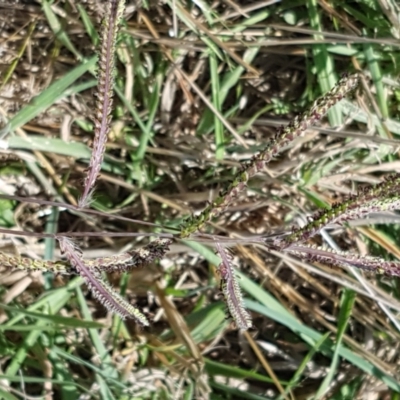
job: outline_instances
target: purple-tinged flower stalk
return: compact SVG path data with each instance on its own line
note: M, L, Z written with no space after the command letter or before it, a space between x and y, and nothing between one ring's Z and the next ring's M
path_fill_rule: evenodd
M89 269L82 260L82 256L79 250L69 238L63 237L58 237L61 251L63 252L73 268L84 278L88 287L99 301L110 311L117 314L123 319L128 318L134 319L143 325L148 326L149 323L146 317L135 307L129 303L115 291L111 287L109 284L104 281L101 275L101 271L96 269Z
M82 259L83 264L91 271L118 272L128 272L135 268L139 268L148 265L154 261L163 257L169 249L170 244L172 243L171 239L159 238L140 248L108 257L104 257L92 259ZM64 274L78 274L78 271L67 261L56 261L36 260L25 257L9 255L0 251L0 264L12 270L23 270L49 272Z
M106 11L103 19L102 26L101 48L99 53L98 68L98 75L97 98L94 116L94 130L95 134L93 148L89 165L84 180L84 187L83 192L78 204L80 208L87 207L90 202L96 180L99 174L104 156L105 147L110 129L113 98L113 90L115 70L115 62L116 44L117 36L125 5L125 0L106 0Z
M351 196L346 200L342 202L334 204L331 208L316 212L305 226L300 228L294 229L292 233L287 236L283 239L277 239L275 242L275 247L281 250L290 247L294 244L300 243L305 241L312 237L329 224L341 224L351 220L362 218L371 213L375 212L388 211L400 209L400 173L390 177L378 185L369 187L361 191L356 195Z
M342 251L337 251L327 248L298 244L300 245L292 245L290 248L283 250L287 253L309 262L319 262L327 265L338 266L353 266L362 269L375 272L381 274L385 274L391 276L400 276L400 261L388 261L384 260L379 257L369 256L364 256L354 253Z
M181 238L187 238L193 233L201 229L203 225L211 219L218 216L227 208L230 203L246 186L249 179L262 170L265 164L267 163L295 138L299 137L312 125L323 117L329 109L343 99L346 95L357 87L359 82L359 74L352 74L354 75L345 76L335 85L333 89L315 101L311 108L303 114L297 117L285 127L278 129L274 138L272 138L265 149L253 157L251 161L244 165L242 170L236 174L233 180L226 190L222 191L218 197L197 216L193 216L186 220L180 234Z
M220 287L227 305L229 313L239 329L242 330L247 330L252 327L251 317L244 307L242 295L232 263L232 256L222 247L220 243L216 242L217 251L221 259L221 262L218 267L218 271L220 275Z

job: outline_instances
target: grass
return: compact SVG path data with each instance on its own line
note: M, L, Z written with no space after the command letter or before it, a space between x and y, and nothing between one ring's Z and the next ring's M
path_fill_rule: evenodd
M112 130L93 208L112 214L158 224L151 227L115 219L7 200L0 204L1 225L29 232L98 231L99 238L84 236L79 241L88 257L106 256L145 240L108 237L100 233L144 232L153 234L178 227L189 212L202 210L231 177L240 160L249 159L273 133L275 127L300 112L335 83L342 73L360 69L365 77L360 93L336 106L325 121L283 153L250 182L248 190L216 221L203 230L237 239L256 234L274 234L304 222L311 212L339 200L367 183L375 183L398 167L399 105L399 9L394 2L366 1L326 3L312 0L257 3L231 2L187 4L178 0L128 9L118 46L118 73ZM127 275L109 274L109 281L153 320L146 330L109 314L91 296L80 278L2 271L0 289L3 304L0 319L0 394L4 399L37 398L167 399L360 398L367 393L394 400L400 392L398 361L399 324L395 313L400 310L398 282L393 278L309 263L243 241L233 248L247 308L252 313L254 329L242 334L225 316L225 307L219 298L217 272L218 258L206 242L182 241L173 245L167 259ZM1 192L75 204L81 189L80 182L93 138L90 116L94 105L95 54L99 18L98 9L72 2L41 1L26 10L1 5L3 27L0 111L8 121L0 146L6 149L0 170ZM323 234L320 240L342 249L354 249L388 258L399 258L397 214L382 214ZM4 236L2 241L8 252L51 258L59 256L53 241L27 237L17 239Z

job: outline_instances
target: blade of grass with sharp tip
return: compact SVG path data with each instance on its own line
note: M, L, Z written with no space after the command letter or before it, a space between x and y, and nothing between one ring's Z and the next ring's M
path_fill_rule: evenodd
M107 373L111 370L106 371L103 363L98 366L92 362L83 359L72 354L71 353L56 346L53 346L51 351L58 355L59 357L72 362L75 364L80 365L90 370L99 375L108 382L116 387L120 389L126 389L126 386L120 382L119 377L112 377Z
M48 349L48 357L52 364L54 369L54 373L53 376L58 380L63 382L60 386L61 395L63 400L76 400L79 396L77 388L74 383L73 371L68 368L65 368L65 364L61 357L53 351L52 352L52 347Z
M11 382L21 383L25 382L34 383L43 383L50 382L57 385L60 385L64 383L62 380L50 379L43 378L37 377L30 377L26 376L20 377L21 376L15 377L9 377L5 375L0 375L0 380L7 380L7 379ZM79 384L74 381L73 381L69 384L74 385L81 390L89 395L89 391L83 386Z
M97 47L99 44L99 36L96 29L91 20L84 7L80 4L76 4L77 8L86 31L91 40L93 45Z
M372 123L378 130L381 129L381 122L378 117L374 114L370 114L360 108L352 102L346 99L343 99L337 108L341 108L343 113L347 116L350 117L356 121L367 124ZM400 122L394 119L387 119L385 122L385 126L388 128L390 132L395 134L400 135Z
M36 135L28 135L27 139L20 137L10 137L8 140L8 148L13 149L48 151L55 154L63 155L73 157L77 159L85 159L90 157L90 150L85 144L74 142L66 142L61 139L55 138L48 138Z
M240 80L245 72L245 68L241 66L238 66L227 72L226 71L220 80L219 95L219 99L218 99L221 109L228 95L229 91L233 88L240 88ZM214 126L214 122L215 114L211 110L207 108L204 112L201 118L197 128L197 132L199 135L203 135L212 133ZM261 47L256 46L244 52L243 60L247 63L251 63L259 52ZM224 117L227 118L228 117L227 113L224 113Z
M47 0L42 0L42 7L45 14L50 27L54 33L58 41L74 55L78 60L82 60L82 55L78 52L66 33L62 26L62 25L56 15L53 11L50 4Z
M167 4L173 9L180 21L182 21L190 30L199 34L200 39L205 43L210 52L214 52L221 60L225 59L223 53L218 46L211 38L203 33L205 32L200 32L196 25L195 21L190 14L186 11L186 7L185 7L177 0L167 0Z
M98 383L99 387L99 392L101 396L101 399L108 400L115 400L115 398L113 395L111 390L106 381L100 374L96 374L96 379Z
M192 314L190 320L193 324L196 320L196 327L190 332L194 342L199 344L205 342L212 340L216 337L223 332L223 331L227 326L229 322L226 320L225 307L224 303L214 303L204 309L200 310Z
M58 226L60 211L58 207L51 207L51 213L46 217L45 234L57 234ZM45 247L44 256L44 260L54 260L54 253L56 242L53 237L46 237L44 240ZM45 285L45 289L48 290L51 288L51 279L48 274L44 274Z
M5 372L5 375L10 376L14 376L17 374L28 355L30 350L34 345L43 333L43 328L46 328L47 323L48 322L41 320L34 324L30 331L21 341L17 347L17 349L10 361Z
M153 135L153 128L155 119L158 109L161 98L161 89L163 84L164 74L164 70L163 66L160 66L154 83L153 83L148 105L148 118L143 130L141 136L139 140L139 145L135 153L134 158L135 166L140 168L142 162L145 155L148 144L151 140Z
M104 325L100 323L92 321L88 321L75 318L65 317L50 314L46 314L37 312L29 311L15 307L3 304L0 304L0 308L16 314L22 314L28 317L39 320L43 322L65 327L93 329L99 329L104 327ZM10 329L16 325L10 324L8 322L1 325L1 327L5 328Z
M35 311L39 312L43 307L50 307L50 314L54 315L68 302L72 294L72 292L75 288L83 283L83 279L79 278L73 279L65 286L49 292L42 297L26 309L28 311ZM2 324L4 325L11 326L19 322L25 318L25 314L20 311L17 315L6 322Z
M58 154L67 156L79 160L86 160L90 158L90 149L85 145L79 142L65 142L64 140L57 138L51 138L34 135L27 135L27 139L17 136L12 136L7 139L7 149L30 150L38 150L44 152L49 152L53 154ZM114 162L110 157L106 155L105 160L102 165L102 171L111 172L115 175L125 176L126 170L125 166ZM26 163L32 168L36 167L36 163L28 163ZM39 181L38 173L42 170L38 169L34 171ZM46 179L43 175L43 183Z

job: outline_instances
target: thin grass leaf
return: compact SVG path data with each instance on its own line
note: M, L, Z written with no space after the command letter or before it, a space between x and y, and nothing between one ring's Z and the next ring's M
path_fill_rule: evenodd
M389 117L388 102L387 96L382 80L383 77L379 62L376 58L374 52L373 46L369 43L364 45L364 52L366 60L368 64L369 69L371 73L371 77L374 83L376 90L376 94L377 100L381 114L381 118L385 121ZM382 129L380 132L385 133Z
M83 360L61 349L59 349L53 346L53 351L56 351L58 355L65 359L75 359L76 363L84 365L93 370L98 374L104 374L109 377L110 380L116 380L118 377L118 372L112 362L112 358L98 329L87 329L90 336L91 342L95 350L97 355L101 361L101 364L97 367L91 363L87 363ZM76 287L77 301L80 306L83 319L92 321L93 319L92 315L80 286ZM120 382L116 382L117 386Z
M67 327L82 328L101 328L105 326L94 321L79 320L75 318L66 317L55 315L46 314L37 312L29 311L19 308L0 303L0 308L9 312L17 314L21 314L26 316L56 325ZM11 325L3 324L0 328L8 329L12 329L15 325Z
M88 35L91 39L92 43L96 46L98 45L99 41L99 36L91 20L84 7L80 4L76 4L76 6L81 17L83 24Z
M77 50L67 34L55 13L53 11L50 4L47 0L42 0L42 7L45 14L48 22L57 39L60 43L70 51L78 60L82 60L82 56Z
M21 60L25 52L27 46L33 34L37 24L36 22L31 22L28 29L28 34L21 47L20 48L18 53L16 57L11 63L7 69L2 73L2 81L0 85L0 92L2 91L4 87L12 76L18 64Z
M323 43L314 43L312 47L312 52L314 59L314 63L318 80L322 93L328 91L330 87L332 87L337 79L337 76L335 72L334 59L327 49L327 45ZM313 30L316 32L313 36L316 42L317 42L323 39L323 35L318 33L323 31L323 27L321 21L320 13L318 9L318 4L317 0L308 0L307 5L309 12L310 20L310 24ZM331 126L338 126L342 125L342 115L339 109L333 109L328 111L328 118Z
M80 78L83 74L94 68L97 58L98 57L92 57L75 68L53 83L45 90L40 94L32 99L30 103L24 107L9 121L10 129L12 131L22 126L37 116L44 111L58 100L62 99L65 96L67 88Z
M356 297L356 293L349 289L345 288L342 294L340 307L340 311L338 321L338 328L335 343L335 347L330 367L328 373L321 384L315 396L315 399L322 399L327 393L330 387L333 382L339 366L340 354L340 346L342 345L346 329L348 325L349 321Z
M321 336L321 337L309 351L300 364L290 381L285 387L285 392L281 394L276 400L283 400L285 395L287 395L300 383L309 364L314 356L319 350L320 348L329 337L331 332L327 332L327 333Z
M244 291L245 291L257 301L253 301L246 299L245 301L247 308L266 316L274 320L287 327L300 336L303 341L312 346L315 346L317 342L321 340L322 334L304 324L296 318L270 294L257 284L256 284L243 274L237 271L240 278L240 284ZM339 351L341 356L352 364L386 384L393 390L400 391L400 383L386 372L346 347L341 344ZM334 347L332 341L328 339L321 346L321 351L325 354L332 354Z

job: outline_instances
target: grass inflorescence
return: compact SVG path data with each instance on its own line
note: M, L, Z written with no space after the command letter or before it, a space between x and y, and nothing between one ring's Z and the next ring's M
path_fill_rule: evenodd
M351 393L352 399L382 383L385 391L400 391L396 371L397 360L381 350L397 342L400 328L394 312L400 308L394 277L398 276L400 251L396 244L399 174L389 174L398 168L396 135L400 134L397 77L398 8L373 1L331 6L308 0L291 9L284 1L265 6L226 2L190 6L178 1L128 6L121 0L108 1L100 8L71 3L42 1L41 8L7 8L10 18L3 22L10 39L5 42L5 69L0 71L4 122L2 174L1 230L6 237L22 237L0 252L0 262L7 274L1 280L4 302L0 340L4 344L0 367L3 372L0 393L10 399L20 395L75 398L88 393L101 398L206 398L218 396L293 398L304 393L306 380L314 398L340 398L341 393ZM374 346L365 346L361 332L371 335ZM17 331L23 340L16 341L2 332ZM61 251L61 260L54 261L57 241ZM78 349L89 342L91 349L84 355ZM283 359L287 365L281 371L275 361ZM76 365L86 373L77 379ZM360 269L374 272L369 277L361 274ZM360 380L360 370L370 380ZM32 66L42 65L39 74Z

